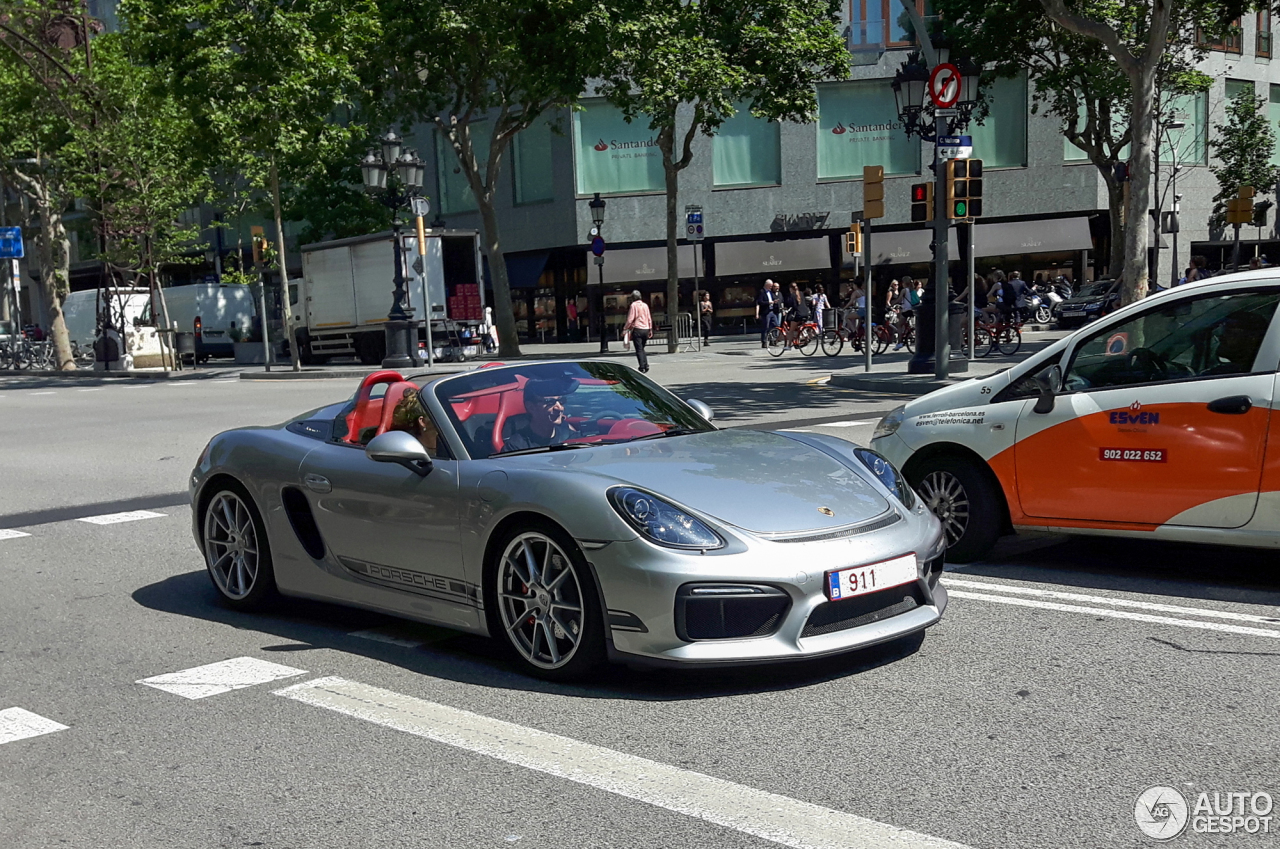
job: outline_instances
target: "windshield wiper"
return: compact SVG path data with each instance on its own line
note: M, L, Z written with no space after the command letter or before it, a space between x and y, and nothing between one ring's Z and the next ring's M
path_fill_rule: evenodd
M698 429L677 427L656 433L640 436L628 441L638 441L649 440L668 437L688 435L704 432Z
M494 458L560 451L565 450L588 448L600 443L562 443L545 446L537 446L525 449L501 452L489 455L490 459Z

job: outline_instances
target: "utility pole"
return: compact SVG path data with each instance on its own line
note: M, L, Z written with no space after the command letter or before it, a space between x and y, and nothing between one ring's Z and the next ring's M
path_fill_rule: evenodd
M948 322L950 298L948 240L950 221L947 206L947 192L937 190L943 182L943 160L940 155L938 141L946 135L948 128L948 120L955 114L953 110L938 108L935 113L935 139L933 173L935 178L934 209L934 241L935 347L935 380L948 380L950 355Z

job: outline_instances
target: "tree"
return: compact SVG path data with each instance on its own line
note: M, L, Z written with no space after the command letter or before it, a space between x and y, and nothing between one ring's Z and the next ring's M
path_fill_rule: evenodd
M1146 296L1148 284L1148 237L1147 214L1152 198L1153 156L1160 73L1167 63L1171 46L1195 41L1198 30L1210 36L1224 31L1228 23L1254 4L1240 0L1140 0L1128 3L1106 0L1040 0L1048 17L1061 28L1102 44L1129 86L1129 118L1131 125L1130 190L1125 212L1124 251L1121 303L1131 303Z
M349 151L353 142L368 135L364 126L334 120L340 108L354 106L362 91L358 70L367 52L377 46L380 31L372 0L281 0L269 4L248 0L124 0L119 13L127 23L126 33L138 59L165 72L169 92L180 102L199 129L197 140L206 168L221 166L241 174L251 186L269 193L276 230L276 252L286 330L293 327L287 288L286 248L283 230L282 184L301 182L308 176L323 172L324 164ZM288 339L294 371L300 369L298 339Z
M1116 166L1126 156L1132 133L1130 81L1100 42L1056 25L1045 15L1041 0L998 0L978 6L961 0L938 0L935 6L945 22L947 32L961 52L983 65L988 76L1011 76L1024 72L1032 85L1032 113L1042 108L1061 120L1064 137L1094 164L1107 187L1111 229L1109 274L1121 275L1124 257L1124 183L1118 178ZM1156 114L1164 114L1170 98L1206 89L1212 80L1194 69L1194 65L1206 52L1197 40L1194 21L1183 20L1185 13L1171 25L1170 43L1157 74L1157 90L1161 99ZM1106 15L1105 0L1088 0L1080 9Z
M1244 90L1231 100L1226 109L1226 122L1214 126L1216 136L1208 143L1218 162L1210 166L1210 171L1218 181L1219 189L1214 198L1213 218L1220 222L1224 219L1225 201L1235 197L1242 186L1270 189L1277 181L1277 168L1270 163L1276 144L1275 131L1265 113L1268 98L1258 97Z
M692 143L698 134L712 135L736 111L738 102L749 101L752 114L765 119L811 122L816 114L816 84L825 79L844 79L848 69L848 55L835 27L840 5L836 0L723 0L700 3L637 0L619 4L623 12L612 30L609 57L600 92L621 109L628 122L647 117L662 157L666 194L667 307L673 328L679 305L677 250L677 210L679 173L693 162ZM678 343L673 331L667 349L674 353Z
M483 246L493 287L500 356L511 357L520 353L495 203L502 162L514 137L551 112L574 107L599 63L610 16L600 0L495 0L484 4L466 0L380 0L388 44L394 46L373 56L368 71L369 84L377 91L377 106L387 123L430 122L453 150L475 199L481 220Z

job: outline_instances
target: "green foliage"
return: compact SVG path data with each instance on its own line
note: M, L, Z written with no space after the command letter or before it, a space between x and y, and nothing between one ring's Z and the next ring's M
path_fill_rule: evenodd
M1217 161L1209 167L1220 187L1214 198L1213 222L1220 226L1225 216L1225 200L1236 197L1240 186L1253 186L1259 194L1270 191L1277 181L1277 168L1270 163L1276 144L1275 130L1266 116L1267 98L1255 96L1246 90L1233 98L1226 107L1226 122L1214 125L1215 135L1208 144Z

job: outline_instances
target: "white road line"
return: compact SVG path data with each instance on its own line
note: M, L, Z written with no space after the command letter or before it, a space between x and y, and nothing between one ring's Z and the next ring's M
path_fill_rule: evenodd
M957 579L948 577L944 582L947 587L958 587L1023 595L1067 601L1100 604L1165 613L1188 615L1280 626L1280 615L1270 617L1233 612L1171 605L1118 598L1044 590Z
M68 729L68 726L59 723L18 707L0 710L0 744L6 743Z
M28 533L10 529L0 529L0 540L11 539L30 536Z
M163 517L168 514L139 510L81 518L76 521L100 525L107 525L153 518Z
M336 677L314 680L276 691L278 695L531 769L706 821L787 846L808 849L964 849L960 844L621 752Z
M135 682L190 699L199 699L307 673L303 670L249 657L239 657L177 672L164 674L140 680Z
M53 391L44 391L40 392L34 392L28 393L33 396L44 395L50 395L57 394Z
M1153 615L1102 608L1070 605L1024 598L992 595L961 590L947 590L950 596L1054 611L1124 619L1155 624L1215 631L1276 639L1280 639L1280 630L1275 630Z
M101 391L106 387L95 387L91 388L85 388L79 389L76 391L83 392L88 392Z

